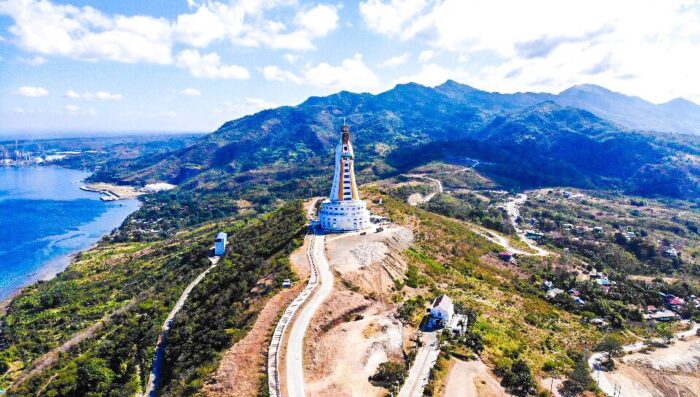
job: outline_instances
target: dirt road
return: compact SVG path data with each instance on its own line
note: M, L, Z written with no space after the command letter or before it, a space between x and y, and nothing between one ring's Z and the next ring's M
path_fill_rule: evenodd
M618 371L609 372L602 370L600 363L604 358L604 353L599 352L593 354L589 359L589 365L593 371L592 375L601 390L608 396L631 397L656 396L661 395L650 379L632 368L625 367ZM675 368L683 364L674 359L681 355L674 346L664 349L659 349L648 355L653 357L650 368L659 371ZM689 330L678 333L674 337L675 341L695 335L700 326L700 324L694 324ZM623 350L626 354L638 352L645 347L643 342L623 346ZM666 368L660 368L661 363L673 363ZM688 356L688 360L694 360L696 356ZM629 357L624 357L622 361L627 362ZM687 351L690 350L684 346L682 350ZM700 351L698 351L698 360L700 360ZM636 358L629 356L632 360Z
M516 219L520 216L519 207L527 201L527 195L523 193L519 193L514 199L510 200L506 203L506 210L519 238L528 245L528 247L535 251L537 256L546 256L550 255L550 252L542 248L530 239L526 237L526 233L517 226Z
M181 310L193 289L199 284L210 271L216 267L220 259L219 256L209 258L212 264L211 266L197 276L185 289L164 322L162 329L157 341L156 350L147 386L142 396L145 397L156 397L157 393L160 371L167 342L167 336L172 326L173 319L177 313Z
M424 332L421 338L422 345L418 351L416 357L412 366L409 370L408 376L398 395L400 397L422 397L424 388L428 382L428 377L431 369L436 361L439 354L439 343L437 337L437 332Z

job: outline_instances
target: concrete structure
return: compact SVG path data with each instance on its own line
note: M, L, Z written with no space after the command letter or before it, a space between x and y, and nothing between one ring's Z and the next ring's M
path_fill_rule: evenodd
M324 200L319 213L321 226L328 231L343 232L361 230L370 226L370 214L366 207L366 201L360 200L354 173L354 152L350 139L349 126L343 125L341 139L336 149L335 162L335 172L331 191L329 199Z
M441 295L435 299L431 308L430 313L431 317L436 320L441 321L448 325L454 314L454 307L453 303L450 298L446 295Z
M217 234L215 242L215 250L214 252L215 256L222 256L225 252L225 250L227 242L227 234L223 232L221 232Z

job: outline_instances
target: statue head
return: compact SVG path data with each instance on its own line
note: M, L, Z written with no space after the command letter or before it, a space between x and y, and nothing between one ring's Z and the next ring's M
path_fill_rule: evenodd
M341 130L342 132L342 140L343 144L345 144L349 142L350 135L349 130L349 126L345 125L343 125Z

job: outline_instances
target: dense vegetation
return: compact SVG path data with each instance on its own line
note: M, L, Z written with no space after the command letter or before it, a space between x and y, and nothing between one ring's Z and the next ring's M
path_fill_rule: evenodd
M196 352L210 352L186 362L198 373L204 374L201 369L216 352L210 349L223 349L239 335L243 335L251 315L240 308L242 302L251 302L261 296L250 288L262 277L269 276L276 281L290 273L284 256L296 245L305 220L299 203L295 202L259 219L211 224L178 234L174 237L157 243L103 244L82 254L78 260L53 280L28 287L12 301L6 314L1 317L0 360L3 364L2 384L16 382L8 391L8 395L34 395L59 396L128 396L143 390L152 361L157 338L164 319L187 284L210 264L207 258L215 232L222 229L230 233L234 247L226 260L192 295L208 310L199 313L197 307L187 306L184 312L196 317L206 314L228 316L230 322L219 323L225 326L205 335L219 341ZM23 377L39 357L51 365L27 378ZM74 349L59 347L79 333L87 335ZM223 293L215 295L216 309L212 309L213 302L200 302L218 289ZM55 361L48 360L45 354L60 348L62 352ZM268 294L280 283L274 283L263 295ZM240 329L232 334L232 324L238 324ZM193 325L188 322L180 326L190 329ZM176 340L180 334L176 331L173 335ZM204 324L214 325L213 319Z
M209 274L192 294L181 311L176 317L166 350L164 361L162 389L161 395L192 395L199 390L205 377L216 368L221 353L244 335L247 328L251 326L256 316L254 301L265 297L277 290L283 279L293 277L287 260L292 251L300 245L304 235L306 219L300 202L293 202L268 215L250 222L247 226L229 235L229 248L223 262Z
M368 176L379 177L406 170L431 160L467 157L483 161L482 169L495 176L499 182L508 182L516 186L564 185L587 187L613 187L643 194L695 197L700 193L698 181L699 167L689 155L700 153L700 140L691 136L656 135L625 130L586 111L555 104L550 97L524 94L519 100L512 96L474 96L473 88L449 82L435 88L406 84L377 95L342 92L326 97L314 97L295 107L284 107L268 110L225 123L218 131L203 138L188 148L140 164L133 162L118 164L97 176L104 179L138 183L160 180L181 184L188 190L209 191L241 184L237 179L244 175L257 180L261 176L269 182L288 181L290 176L299 181L315 175L320 167L332 164L332 151L337 140L339 123L346 117L351 127L358 159L372 163L366 170ZM285 186L299 193L293 184Z
M505 211L499 209L493 205L496 201L489 200L484 197L479 197L473 193L457 193L449 195L443 194L437 195L429 202L422 205L421 207L429 211L441 214L465 221L470 221L490 229L506 234L515 235L515 230Z
M93 370L108 376L99 383L106 390L122 390L126 394L139 390L147 376L160 327L171 306L188 283L209 264L207 255L215 229L210 226L179 234L173 238L154 244L105 244L81 254L76 262L54 279L25 288L12 302L2 319L2 332L0 336L0 357L13 367L3 378L3 383L15 381L39 358L46 359L46 353L59 349L68 351L44 371L23 381L8 392L12 395L34 395L38 389L45 389L45 395L82 395L81 374L89 377ZM78 334L86 334L78 349L62 349L62 345Z

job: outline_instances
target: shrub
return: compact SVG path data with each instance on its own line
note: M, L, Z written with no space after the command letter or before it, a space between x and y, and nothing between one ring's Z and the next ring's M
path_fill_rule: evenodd
M393 387L395 385L403 384L407 374L407 368L403 363L393 362L384 362L379 365L376 373L368 378L370 381L381 385L387 388Z
M527 363L522 358L514 361L510 367L502 369L502 380L501 385L507 389L513 394L517 396L523 396L534 395L536 391L536 385L532 371Z

